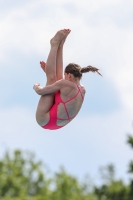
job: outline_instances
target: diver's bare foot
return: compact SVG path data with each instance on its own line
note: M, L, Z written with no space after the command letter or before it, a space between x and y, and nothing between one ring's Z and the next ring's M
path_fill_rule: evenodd
M71 31L70 29L64 29L65 33L66 33L65 36L61 41L59 47L63 47L63 46L68 35Z
M45 69L46 63L44 61L40 61L41 68L42 68L44 72L46 72Z
M62 30L58 31L55 35L50 41L51 46L55 46L59 45L62 40L66 37L67 33L65 30L67 29Z

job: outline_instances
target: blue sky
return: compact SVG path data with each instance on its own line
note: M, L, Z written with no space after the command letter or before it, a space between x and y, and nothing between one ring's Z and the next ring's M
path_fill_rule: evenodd
M110 0L107 1L103 0L100 1L96 0L85 1L75 0L72 2L68 0L56 1L29 0L21 2L17 1L0 1L0 41L1 45L0 52L0 67L1 71L0 76L1 83L0 114L0 120L1 124L0 129L0 157L7 148L11 150L18 148L35 152L37 158L42 160L49 165L52 171L57 171L62 164L68 172L74 174L79 177L83 177L87 173L97 181L98 177L98 168L109 163L114 163L116 167L118 176L127 179L126 173L128 164L132 156L132 152L126 143L126 137L128 132L132 133L133 107L133 62L132 58L133 46L133 5L132 1ZM45 84L46 78L39 65L40 60L46 60L50 48L49 41L58 29L69 28L73 30L67 39L64 49L64 67L70 62L78 63L82 66L93 65L99 68L103 78L95 74L86 74L83 76L82 83L86 88L87 92L83 107L77 117L68 125L62 129L53 132L41 129L37 124L35 120L35 114L37 103L39 98L32 89L35 82L39 81L43 87Z

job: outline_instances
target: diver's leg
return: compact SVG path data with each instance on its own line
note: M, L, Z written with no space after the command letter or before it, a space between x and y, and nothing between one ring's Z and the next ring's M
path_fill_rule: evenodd
M50 44L51 42L51 47L46 64L45 69L47 80L46 85L48 85L52 84L57 81L56 72L56 58L58 47L60 43L60 42L64 37L64 31L58 31L56 35L51 39ZM36 113L36 119L39 125L43 126L44 125L48 123L49 119L49 115L48 113L50 109L54 103L54 94L47 94L49 95L45 95L41 96L41 97L39 101Z
M58 48L56 60L56 74L57 80L63 79L63 49L64 43L66 39L66 38L70 32L72 30L68 29L64 29L65 32L65 36L60 43L59 47Z

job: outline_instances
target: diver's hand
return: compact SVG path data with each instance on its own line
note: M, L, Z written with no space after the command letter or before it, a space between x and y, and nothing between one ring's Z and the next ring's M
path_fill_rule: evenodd
M33 88L38 94L39 89L41 89L40 82L39 84L38 82L34 84Z

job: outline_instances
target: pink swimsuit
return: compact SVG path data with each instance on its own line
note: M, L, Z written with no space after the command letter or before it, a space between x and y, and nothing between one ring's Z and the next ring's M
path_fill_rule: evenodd
M77 97L77 96L80 92L82 99L84 99L79 86L77 84L78 90L78 91L76 95L70 99L64 102L64 100L63 102L60 96L60 91L57 91L55 95L55 102L50 111L50 119L48 123L44 126L42 126L42 128L47 129L53 130L58 129L64 127L62 126L57 126L56 124L57 120L69 120L69 121L75 117L75 116L71 118L70 119L68 111L66 107L66 103L72 100ZM61 119L57 117L57 108L59 103L63 103L66 113L68 117L67 119Z

